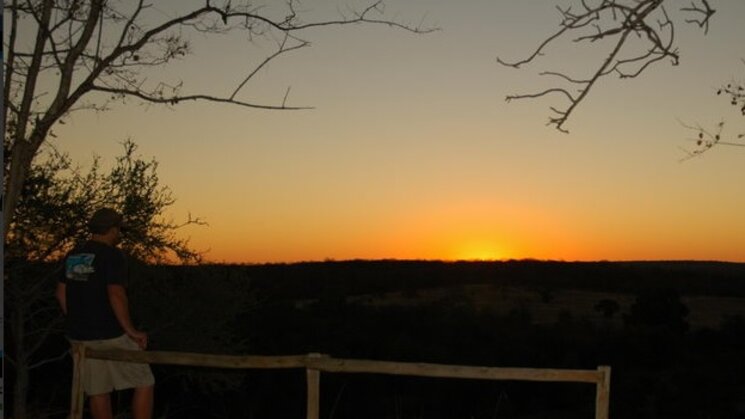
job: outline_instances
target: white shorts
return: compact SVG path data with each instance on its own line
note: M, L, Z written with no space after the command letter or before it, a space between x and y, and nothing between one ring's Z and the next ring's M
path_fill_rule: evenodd
M95 395L109 393L115 390L150 386L154 384L154 377L148 364L94 359L86 358L82 366L81 379L85 393L89 395ZM96 350L112 350L116 349L135 350L141 350L137 344L126 334L116 338L103 340L72 341L83 344L88 348Z

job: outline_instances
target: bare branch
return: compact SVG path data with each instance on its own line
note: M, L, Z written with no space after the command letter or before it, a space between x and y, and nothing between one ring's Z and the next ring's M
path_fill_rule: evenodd
M67 357L69 353L69 349L52 358L48 358L30 365L28 367L29 370L35 369L44 365L55 362L59 361Z
M736 82L731 82L723 86L717 91L717 95L725 94L730 97L730 104L739 108L741 115L745 116L745 84Z
M7 127L8 113L9 109L14 109L14 112L18 113L18 110L10 100L10 94L12 82L14 74L14 69L16 49L16 42L18 21L17 0L13 0L11 11L11 21L9 37L8 52L6 58L5 79L3 97L3 103L6 107L3 112L3 127Z
M191 225L204 226L208 226L209 224L205 221L197 216L195 219L189 211L187 218L187 220L183 223L178 225L174 225L173 227L174 229L178 229Z
M92 37L95 29L99 22L99 17L102 12L104 0L93 0L91 3L89 14L80 37L67 54L61 68L60 86L53 102L50 106L44 118L44 122L49 126L61 116L73 104L69 102L69 94L73 77L77 74L75 64L80 56L84 53L85 49Z
M636 78L651 66L668 58L674 66L679 63L679 54L675 44L675 24L663 6L664 3L673 3L669 0L599 0L593 3L583 0L579 0L579 12L574 12L571 7L563 8L557 7L562 18L559 29L539 44L538 48L524 59L509 63L497 57L498 62L503 65L516 68L535 61L544 53L550 43L563 39L576 43L590 44L610 38L617 39L609 49L607 57L601 61L588 76L577 76L558 71L543 71L538 74L558 77L565 82L580 86L579 94L574 97L561 87L550 88L541 93L528 95L508 95L507 100L518 98L536 98L552 92L563 92L569 99L569 104L563 109L552 109L557 115L550 118L549 123L561 131L566 132L563 127L575 110L601 78L613 74L623 79ZM708 29L708 23L714 11L705 0L680 10L699 15L699 19L686 21ZM629 42L629 35L636 35L644 48L643 52L638 52L639 42Z
M28 358L38 351L47 340L48 337L54 332L59 332L63 331L58 327L63 323L61 321L56 325L51 325L48 327L43 327L35 331L35 335L41 335L35 338L36 342L32 345L26 346L26 354ZM29 335L27 332L27 338Z
M293 46L287 47L287 42L290 38L290 34L285 34L285 36L276 52L267 57L251 72L247 76L236 88L235 90L229 98L230 100L234 100L236 96L239 92L252 77L268 63L277 57L285 53L291 52L292 51L306 47L310 44L305 41L297 40L301 42ZM282 107L284 107L287 96L285 94L285 100L283 100Z
M291 88L291 86L288 86L288 87L285 94L282 102L282 106L286 106L286 104Z
M718 145L732 146L737 147L745 147L745 142L740 142L722 141L723 137L723 130L725 125L724 121L718 123L715 131L710 131L704 128L700 125L689 125L679 120L679 123L684 127L692 131L696 132L696 138L689 139L689 141L695 142L696 147L692 150L690 150L680 147L681 150L686 153L686 157L682 158L681 162L692 158L697 157ZM745 135L741 134L736 137L740 139L745 137Z
M188 101L202 101L229 104L250 108L270 110L300 110L315 109L312 107L288 107L283 105L264 105L246 102L232 99L201 94L187 95L180 96L160 97L138 90L131 90L123 88L112 88L94 84L92 90L104 92L116 95L123 95L135 97L147 102L161 104L174 105Z
M551 88L538 93L532 94L512 95L506 96L506 101L509 102L512 100L517 99L536 98L541 97L547 95L551 93L560 93L564 95L568 98L570 102L574 102L576 100L569 92L564 89L558 88Z
M549 71L545 71L539 74L542 75L554 76L562 78L572 83L579 84L586 84L590 82L592 80L580 80L574 79L569 76L562 73Z
M686 11L695 14L699 15L699 17L684 20L687 23L696 23L699 27L704 29L704 33L708 35L709 23L710 19L717 10L711 8L707 0L701 0L701 5L698 5L694 2L692 2L691 7L681 8L682 11Z
M46 38L46 27L51 17L52 0L44 0L43 6L42 15L37 33L33 54L28 74L25 81L22 101L19 107L19 120L24 122L18 124L16 132L16 139L15 143L26 140L26 130L33 100L40 68L42 64L42 55L44 51L44 46Z
M692 151L681 147L686 154L685 160L699 156L714 147L720 145L735 147L745 147L745 131L735 135L733 134L725 135L724 131L725 124L722 120L717 126L716 131L707 130L698 125L689 125L679 121L684 127L695 132L697 137L689 140L695 142L696 146ZM738 107L741 116L745 116L745 82L732 80L718 89L716 94L728 96L730 105ZM725 140L727 138L732 140Z
M525 59L514 62L508 62L503 60L499 57L496 59L498 63L502 65L511 67L518 68L522 65L532 62L535 58L542 54L542 51L549 43L563 35L566 31L570 30L570 26L565 26L547 39L542 42L539 46L530 56Z

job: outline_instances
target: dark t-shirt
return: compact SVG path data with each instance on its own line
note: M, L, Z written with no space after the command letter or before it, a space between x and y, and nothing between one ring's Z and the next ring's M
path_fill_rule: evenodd
M110 304L108 296L107 285L126 285L126 267L124 255L118 248L95 241L90 241L72 251L65 259L65 266L60 281L66 284L66 301L67 305L66 328L68 337L75 340L93 340L108 339L120 336L125 333L116 318Z

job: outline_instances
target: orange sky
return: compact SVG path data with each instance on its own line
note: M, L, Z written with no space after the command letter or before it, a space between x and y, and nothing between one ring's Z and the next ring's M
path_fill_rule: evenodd
M722 0L708 37L691 27L681 27L678 36L682 58L680 67L660 64L633 81L608 80L596 88L569 122L570 136L544 126L552 99L505 104L504 95L541 88L546 81L536 73L557 64L580 72L592 62L583 50L560 50L522 71L497 66L495 56L515 58L526 53L557 26L558 16L550 2L506 2L419 0L415 2L390 2L388 12L417 22L422 15L444 30L430 35L415 35L382 27L329 28L304 34L314 45L276 62L258 75L245 95L250 98L277 102L292 85L291 103L316 106L314 110L291 112L258 111L208 104L186 104L170 109L129 104L101 114L78 114L56 129L58 147L85 163L95 152L111 162L120 149L118 142L130 136L139 145L142 155L160 160L160 180L171 188L178 200L170 215L181 220L190 212L207 220L209 226L184 230L196 249L209 250L206 259L221 262L267 262L358 258L475 259L529 258L575 260L696 259L745 261L745 149L720 147L693 161L678 162L692 134L677 119L712 126L725 117L731 129L745 131L743 118L714 92L718 84L743 75L745 1ZM229 91L266 48L239 37L203 38L194 38L195 54L160 75L171 80L183 79L187 87Z

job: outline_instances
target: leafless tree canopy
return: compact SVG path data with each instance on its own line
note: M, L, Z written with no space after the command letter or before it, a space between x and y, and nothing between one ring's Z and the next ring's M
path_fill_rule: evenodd
M311 28L360 24L384 25L416 33L428 32L435 29L400 22L386 18L383 0L373 0L364 8L341 11L327 19L311 20L296 0L269 3L272 8L260 8L245 0L183 0L168 3L179 10L163 12L165 4L151 0L6 0L4 8L7 25L4 95L6 107L3 115L6 131L4 142L7 151L4 163L4 225L7 232L23 182L39 146L53 133L52 128L71 112L82 110L108 110L111 102L130 97L146 102L173 106L188 100L225 103L243 107L276 110L304 109L308 107L288 105L289 88L279 103L259 103L247 99L244 90L256 73L278 57L310 45L302 33ZM246 34L248 39L276 42L274 51L260 59L255 67L248 70L230 93L208 92L186 93L181 82L154 81L152 69L161 67L192 53L189 35L213 36L238 31Z
M564 126L574 111L601 78L614 75L623 78L635 78L652 65L665 60L677 66L679 59L679 52L676 45L675 30L679 23L695 24L707 32L710 19L715 12L706 0L693 0L690 4L679 9L683 17L681 22L672 19L664 6L679 7L683 2L676 0L580 0L565 8L557 7L561 18L558 30L548 37L526 58L512 62L497 58L498 63L507 66L517 68L535 61L547 51L552 44L563 39L570 39L577 44L600 43L607 46L607 57L596 64L588 74L575 75L557 71L542 71L541 75L552 77L557 80L556 86L534 93L508 95L505 100L536 98L557 93L567 101L564 107L551 107L552 115L547 123L566 133Z

